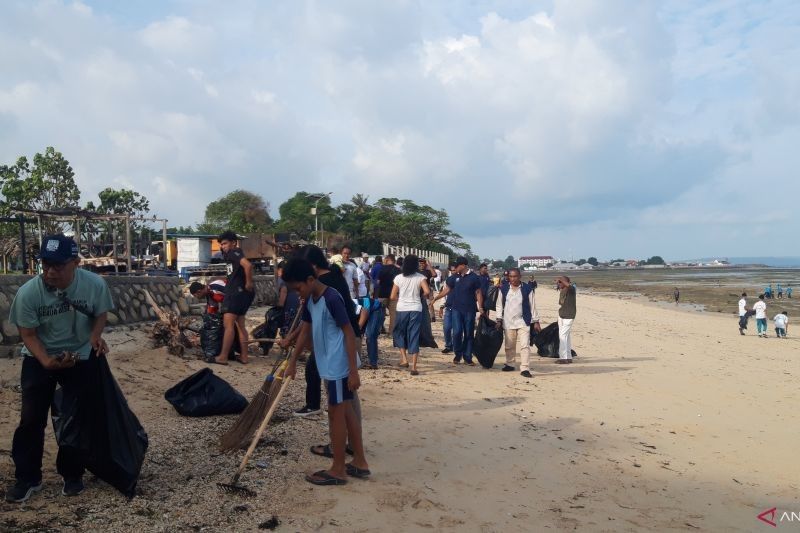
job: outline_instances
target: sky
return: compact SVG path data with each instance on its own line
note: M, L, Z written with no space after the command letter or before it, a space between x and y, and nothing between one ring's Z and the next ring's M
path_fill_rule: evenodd
M72 164L85 203L106 187L132 188L150 198L152 212L179 226L199 223L208 203L239 187L263 195L276 218L278 206L298 190L333 193L333 203L345 203L355 194L406 198L448 211L452 225L481 257L536 255L610 258L798 255L800 181L800 4L795 1L489 0L196 1L84 2L3 0L0 31L0 164L55 146Z

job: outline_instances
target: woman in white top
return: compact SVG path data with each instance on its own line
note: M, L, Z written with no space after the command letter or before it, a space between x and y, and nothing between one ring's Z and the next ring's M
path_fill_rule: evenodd
M409 367L408 357L411 357L411 375L418 375L417 364L419 349L419 341L422 316L422 303L420 297L420 291L426 299L430 298L431 292L425 277L417 271L418 257L410 255L404 258L402 273L394 278L392 290L390 298L397 301L395 326L393 333L394 346L400 349L401 360L400 367Z

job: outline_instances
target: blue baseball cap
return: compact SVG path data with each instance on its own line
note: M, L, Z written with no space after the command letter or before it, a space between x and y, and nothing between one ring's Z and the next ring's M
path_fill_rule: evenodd
M40 251L40 260L56 263L65 263L78 257L78 247L73 238L60 234L57 235L51 235L44 237Z

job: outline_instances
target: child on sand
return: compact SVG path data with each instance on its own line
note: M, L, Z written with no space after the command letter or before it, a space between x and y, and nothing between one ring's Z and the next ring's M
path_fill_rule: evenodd
M333 462L329 470L322 470L306 475L306 481L316 485L342 485L347 483L346 476L365 478L371 474L364 455L361 424L353 405L360 385L355 335L341 295L315 278L312 264L303 259L293 259L286 263L282 279L306 302L302 317L302 325L286 374L294 378L296 371L296 358L304 349L313 347L319 374L326 382L329 406L328 410L330 438ZM353 452L353 461L345 464L345 451L348 440Z
M753 309L755 311L755 315L757 327L757 332L759 337L767 338L767 321L765 295L759 295L759 300L754 304Z
M773 318L776 335L779 338L786 338L788 327L788 314L786 311L782 311Z

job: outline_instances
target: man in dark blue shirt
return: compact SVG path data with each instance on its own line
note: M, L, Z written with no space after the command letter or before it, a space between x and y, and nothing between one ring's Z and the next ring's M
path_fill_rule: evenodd
M450 311L452 319L453 346L455 353L453 363L458 364L462 359L470 366L475 366L472 356L472 350L476 316L477 311L483 314L483 295L480 278L469 268L467 258L459 257L456 261L456 276L449 276L445 288L435 299L446 297L452 292L452 298L450 302Z
M488 265L484 263L479 265L478 275L481 285L481 289L484 299L485 299L487 295L489 287L492 285L490 277L488 271Z
M443 354L450 354L453 350L452 329L452 315L451 311L452 299L453 294L446 287L442 292L444 291L445 303L439 310L439 314L443 321L443 329L445 345L444 349L442 351ZM450 278L458 277L455 271L456 266L454 262L450 262L448 266L448 275L446 283L450 281Z

